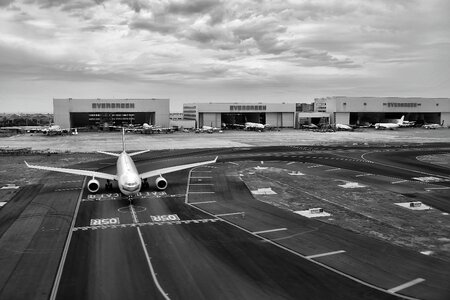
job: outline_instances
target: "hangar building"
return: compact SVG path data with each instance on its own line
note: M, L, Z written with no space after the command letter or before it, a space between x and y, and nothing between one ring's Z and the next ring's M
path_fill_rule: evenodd
M416 124L434 123L450 125L450 98L442 98L396 97L339 97L316 98L314 104L315 112L330 113L330 122L336 124L352 124L361 125L364 123L376 123L391 119L399 119L404 114L405 120L412 121L416 121Z
M269 124L275 127L289 127L293 129L296 110L296 103L192 103L183 105L184 118L190 120L196 120L198 129L204 126L220 127L224 124L244 124L247 122L251 122L265 124Z
M128 124L141 124L146 123L163 127L169 127L169 113L170 99L164 99L79 99L67 98L65 99L53 99L54 120L55 124L59 125L63 128L88 127L94 128L109 125L120 126Z

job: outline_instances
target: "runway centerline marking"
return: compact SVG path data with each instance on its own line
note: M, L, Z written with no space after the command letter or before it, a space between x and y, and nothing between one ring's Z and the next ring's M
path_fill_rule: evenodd
M276 228L278 229L274 229L259 231L258 231L252 233L256 235L260 234L274 232L279 231L283 231L288 229L286 228Z
M151 260L144 241L141 231L139 227L137 227L137 230L143 250L147 261L148 265L150 271L154 282L161 294L165 299L170 300L170 299L167 294L160 285L157 278L156 279L156 274L152 265ZM130 211L132 215L133 219L133 224L137 224L139 222L137 216L137 215L134 209L134 207L130 202Z
M320 253L320 254L305 256L310 259L312 258L316 258L330 255L338 254L346 252L345 250L340 250L336 251L324 253Z
M211 186L215 184L213 184L189 184L192 186Z
M394 293L412 286L422 282L426 280L422 278L418 278L413 280L398 286L390 289L387 291Z
M206 177L189 177L192 179L210 179L213 177L208 177L204 176Z

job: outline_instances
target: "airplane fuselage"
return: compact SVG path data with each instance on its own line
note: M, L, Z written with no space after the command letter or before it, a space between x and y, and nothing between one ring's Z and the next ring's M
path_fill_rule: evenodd
M119 156L117 160L117 176L118 186L120 190L124 195L131 196L136 194L140 191L142 182L133 160L131 158L124 150Z

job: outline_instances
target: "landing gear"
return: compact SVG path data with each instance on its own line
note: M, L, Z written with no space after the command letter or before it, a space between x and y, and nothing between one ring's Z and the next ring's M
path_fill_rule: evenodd
M105 185L105 190L112 190L112 184L110 180L107 180L107 183Z
M142 188L149 188L149 184L147 180L148 179L143 179L142 184Z

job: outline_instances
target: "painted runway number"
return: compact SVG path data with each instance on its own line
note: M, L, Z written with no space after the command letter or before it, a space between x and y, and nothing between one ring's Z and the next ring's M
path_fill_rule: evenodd
M116 225L120 224L119 218L117 217L118 218L114 218L96 219L91 219L90 224L92 226L97 226L112 225Z
M176 214L173 214L169 215L163 215L151 216L152 221L155 222L165 222L176 221L180 221L180 219Z

